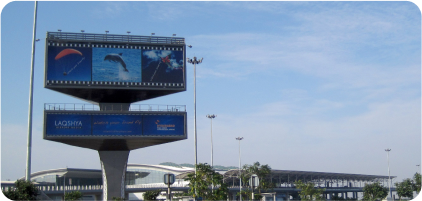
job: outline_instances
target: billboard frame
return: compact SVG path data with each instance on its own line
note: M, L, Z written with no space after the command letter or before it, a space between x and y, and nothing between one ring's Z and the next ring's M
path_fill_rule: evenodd
M131 103L167 95L179 92L186 91L187 74L186 69L186 48L185 39L180 37L145 36L129 35L98 34L84 33L52 32L47 32L45 46L44 88L56 91L94 103L111 103L116 102L127 103ZM171 59L168 64L159 63L154 73L151 64L140 64L139 68L140 78L126 80L115 78L108 80L104 77L96 80L105 80L103 81L96 81L93 76L95 67L93 67L93 48L102 48L107 49L116 48L125 51L133 49L140 50L139 58L144 57L143 52L149 50L153 50L159 53L166 54L168 50L173 58L180 62L179 65L184 67L174 67ZM85 66L90 65L90 72L86 71L79 75L85 77L78 80L67 80L63 79L57 74L59 70L53 70L56 74L52 77L59 80L53 80L48 76L49 70L49 46L54 44L57 49L52 51L59 51L61 47L84 51L90 51L89 60L88 64L85 58L81 65ZM151 76L151 80L141 77L147 75ZM89 72L91 79L87 78ZM166 74L169 68L170 74ZM77 68L73 73L79 71ZM138 83L134 80L139 79ZM90 48L89 50L82 48ZM145 69L145 65L149 66Z
M157 111L115 111L117 110L109 111L75 111L67 110L63 111L57 110L45 110L44 113L43 136L43 139L51 140L58 139L129 139L172 139L176 139L180 140L183 139L187 139L187 112L179 112ZM47 136L47 114L75 114L98 115L156 115L175 115L184 117L184 135L162 135L164 136L156 135L145 135L135 136L115 135L81 136L83 135L75 136Z
M184 38L178 37L143 36L131 35L96 34L86 33L49 32L47 32L45 47L44 87L51 89L67 88L90 89L116 89L149 90L161 90L186 91L186 47ZM183 83L148 82L124 82L102 81L75 81L53 80L48 80L47 72L48 70L48 49L49 45L57 47L74 47L97 48L140 49L138 50L159 50L182 51L183 65Z

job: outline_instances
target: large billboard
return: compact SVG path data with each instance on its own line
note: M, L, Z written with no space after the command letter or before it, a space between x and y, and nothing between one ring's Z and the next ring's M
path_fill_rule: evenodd
M186 50L185 39L181 37L170 37L100 34L79 33L47 32L45 55L45 74L44 87L53 90L85 100L96 103L131 103L176 93L186 91Z
M155 83L160 83L160 86L184 88L185 82L185 63L183 47L171 48L165 48L149 46L131 46L127 49L125 45L120 48L108 48L115 45L86 45L79 48L80 44L67 44L63 47L61 43L49 43L47 47L46 78L46 87L56 85L77 86L88 87L94 84L97 86L113 86L118 85L122 86L126 85L135 86L139 88L146 88L155 86Z
M129 137L157 137L161 138L170 137L186 137L186 112L180 112L175 113L127 112L121 113L77 112L67 113L45 112L45 121L44 138L70 137L75 138L81 137L82 138L90 137L97 138L108 137L106 138L115 137L119 138L124 136Z

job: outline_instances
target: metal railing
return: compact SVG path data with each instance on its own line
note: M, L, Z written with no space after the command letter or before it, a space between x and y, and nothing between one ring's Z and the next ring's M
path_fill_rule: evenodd
M127 104L116 104L108 105L101 110L99 105L92 104L64 103L44 103L44 110L53 111L109 111L123 111ZM163 105L141 104L131 104L128 111L153 111L176 112L186 112L186 105Z
M143 43L166 44L172 44L185 45L185 39L180 37L172 37L152 36L148 36L126 35L104 34L78 33L59 32L47 32L47 40L71 40L90 41L113 42L120 42L139 43Z
M76 185L56 186L52 186L46 185L48 186L36 186L36 188L40 190L45 192L64 191L76 191L74 190L83 191L96 191L101 190L103 189L103 185ZM153 184L143 184L125 185L126 189L134 189L151 188L155 188L159 189L164 188L162 189L167 188L166 184L155 183ZM175 183L169 186L174 187L186 187L190 183L188 182L184 182L180 183ZM13 190L11 191L16 190L16 186L3 186L2 184L1 189L3 191L7 191L8 189Z

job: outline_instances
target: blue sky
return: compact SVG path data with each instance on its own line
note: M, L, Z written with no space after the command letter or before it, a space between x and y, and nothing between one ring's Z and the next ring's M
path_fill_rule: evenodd
M42 40L36 43L32 171L69 167L76 168L100 168L99 156L95 151L43 140L43 103L85 103L80 100L43 88L44 71L45 37L47 31L79 32L96 33L125 34L128 30L133 35L173 36L186 37L186 44L194 47L187 50L187 57L204 57L203 63L197 66L197 95L198 161L210 163L210 121L205 115L212 114L218 115L213 121L214 165L238 166L238 143L235 138L242 135L242 164L250 164L258 160L261 164L269 164L273 169L387 175L387 155L384 149L391 148L390 157L391 174L398 177L395 181L412 177L421 161L421 16L419 8L411 2L39 2L36 37ZM29 80L34 2L11 2L3 7L1 19L1 180L13 180L25 176ZM187 65L187 91L142 102L148 104L186 105L188 114L188 136L187 140L135 150L130 153L129 163L156 164L163 162L194 163L193 122L193 66Z

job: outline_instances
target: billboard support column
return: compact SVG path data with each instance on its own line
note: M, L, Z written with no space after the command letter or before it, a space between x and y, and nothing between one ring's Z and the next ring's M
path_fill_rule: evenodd
M129 150L127 151L98 151L100 158L102 171L103 187L103 201L112 200L113 197L121 198L125 199L125 177L127 166L128 157L130 152Z
M99 103L100 111L129 111L130 105L130 103Z

